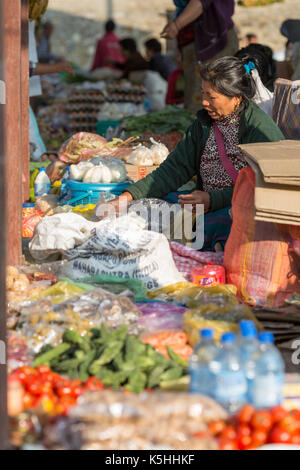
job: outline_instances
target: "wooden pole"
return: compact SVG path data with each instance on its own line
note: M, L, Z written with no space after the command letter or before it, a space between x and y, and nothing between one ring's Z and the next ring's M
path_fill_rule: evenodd
M6 203L6 225L7 249L7 264L18 265L21 260L22 232L21 232L22 178L22 134L21 130L22 124L21 91L21 0L2 0L3 12L3 49L4 73L6 88L6 104L4 108L4 120L5 132L4 139L5 161L5 181Z
M29 65L28 42L28 0L22 0L21 5L21 110L22 116L21 123L22 167L22 201L24 202L28 200L30 195L30 158L29 135Z
M0 99L0 221L2 229L0 232L0 256L1 260L0 269L0 337L1 345L6 344L6 293L5 270L6 247L5 214L6 207L5 200L5 156L4 152L5 130L4 121L6 102L6 89L4 73L3 40L3 34L4 28L3 23L3 5L0 1L0 82L1 86L0 91L1 94ZM0 450L8 449L8 428L7 405L7 372L6 365L2 363L4 358L0 358ZM6 356L4 361L5 363L7 359Z

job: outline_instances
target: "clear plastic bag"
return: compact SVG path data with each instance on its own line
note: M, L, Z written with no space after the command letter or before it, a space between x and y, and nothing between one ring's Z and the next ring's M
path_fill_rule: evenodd
M151 449L216 449L216 443L208 432L207 423L213 420L226 419L227 413L215 402L207 397L196 395L160 392L154 393L145 392L137 395L111 391L103 391L86 394L79 399L77 406L70 410L71 423L68 432L71 442L80 442L80 449L120 449L124 450ZM203 431L203 436L196 439L192 436L199 431Z
M183 314L188 310L184 307L180 307L164 303L149 303L144 304L138 303L137 305L140 310L144 315L139 319L139 323L143 328L145 330L145 334L150 334L161 331L166 330L177 330L182 328L183 320Z
M62 303L58 304L53 303L51 297L46 297L36 301L29 301L25 302L19 306L20 318L19 316L17 327L22 335L26 338L29 349L36 353L45 345L48 344L55 346L59 344L62 338L63 332L67 329L75 330L82 335L86 334L92 327L99 327L104 324L109 328L114 329L124 325L128 325L128 332L137 335L142 332L142 326L138 325L138 320L141 314L137 307L126 297L116 296L112 295L100 288L97 288L92 290L86 291Z

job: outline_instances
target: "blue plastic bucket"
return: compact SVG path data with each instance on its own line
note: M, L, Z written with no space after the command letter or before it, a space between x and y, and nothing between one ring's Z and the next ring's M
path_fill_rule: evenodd
M96 184L84 183L71 180L67 183L71 193L71 200L65 203L70 205L87 204L96 204L98 201L101 193L109 193L113 195L118 196L122 194L122 192L129 187L131 183L130 181L126 181L122 183L100 184Z

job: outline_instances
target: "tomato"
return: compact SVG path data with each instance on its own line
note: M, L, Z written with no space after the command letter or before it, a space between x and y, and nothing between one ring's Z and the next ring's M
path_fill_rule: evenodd
M290 443L292 438L291 434L287 431L282 429L278 426L275 426L272 430L268 437L268 442L271 443Z
M53 382L53 387L57 394L58 394L58 390L64 387L71 387L71 382L69 379L63 378L60 376L56 377Z
M234 427L235 426L229 425L228 426L227 425L223 431L222 431L220 435L220 439L227 439L232 440L236 439L237 435L236 431Z
M247 437L251 435L251 427L246 424L239 424L237 428L237 436L238 438Z
M13 374L16 375L23 385L26 384L29 379L29 377L34 377L32 376L37 375L37 373L35 369L32 369L26 366L19 368L14 371Z
M253 446L258 447L259 447L267 442L268 436L267 432L263 429L256 428L258 429L253 430L251 437L252 437L252 442Z
M251 445L252 441L252 440L251 436L241 436L241 437L237 439L239 450L246 450Z
M29 383L27 383L26 387L28 392L33 395L36 396L40 396L42 392L42 386L43 384L40 378L37 375L37 377L30 380Z
M238 444L236 440L235 439L233 440L224 438L220 438L218 441L220 451L221 450L239 450Z
M272 417L270 412L265 410L258 410L260 411L255 411L253 415L251 420L251 424L254 429L258 428L260 429L264 429L267 431L271 429L272 425Z
M91 377L85 382L84 387L85 389L91 391L99 390L103 389L103 385L101 380L95 377Z
M26 392L24 395L23 400L24 408L27 409L33 408L34 399L32 395L30 393Z
M215 436L219 435L224 429L225 429L226 425L225 421L219 420L217 421L216 421L209 423L208 428L212 435Z
M290 442L293 444L298 445L300 445L300 435L298 434L294 434L296 435L292 435L291 438Z
M61 414L66 414L70 408L71 407L75 405L76 405L77 401L76 398L72 397L68 397L66 396L61 398L55 407L55 409L56 413Z
M273 424L278 422L285 417L288 413L283 407L279 406L275 406L270 409L270 410L272 417Z
M55 397L50 394L45 394L40 397L40 404L43 411L50 414L54 412L56 402Z
M299 430L300 426L300 424L296 417L290 414L287 414L286 416L279 421L278 425L281 429L286 431L292 434L297 432Z
M37 366L36 371L40 374L47 374L51 373L51 369L48 366L42 365L38 367Z
M294 416L299 422L300 420L300 410L298 409L293 409L290 413L290 415Z
M238 412L237 416L237 420L241 423L249 424L252 418L254 411L255 411L253 406L251 405L246 405Z
M73 394L73 390L71 385L67 384L65 385L61 385L61 386L57 388L57 395L60 397L71 397Z

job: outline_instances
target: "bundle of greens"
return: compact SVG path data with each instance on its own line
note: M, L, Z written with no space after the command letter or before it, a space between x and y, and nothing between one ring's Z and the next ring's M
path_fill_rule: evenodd
M142 116L129 118L123 122L127 136L141 136L144 132L149 131L161 134L168 134L173 131L175 131L183 135L188 127L190 126L195 119L195 116L190 112L186 110L177 108L176 106L168 106L160 111L150 113Z

